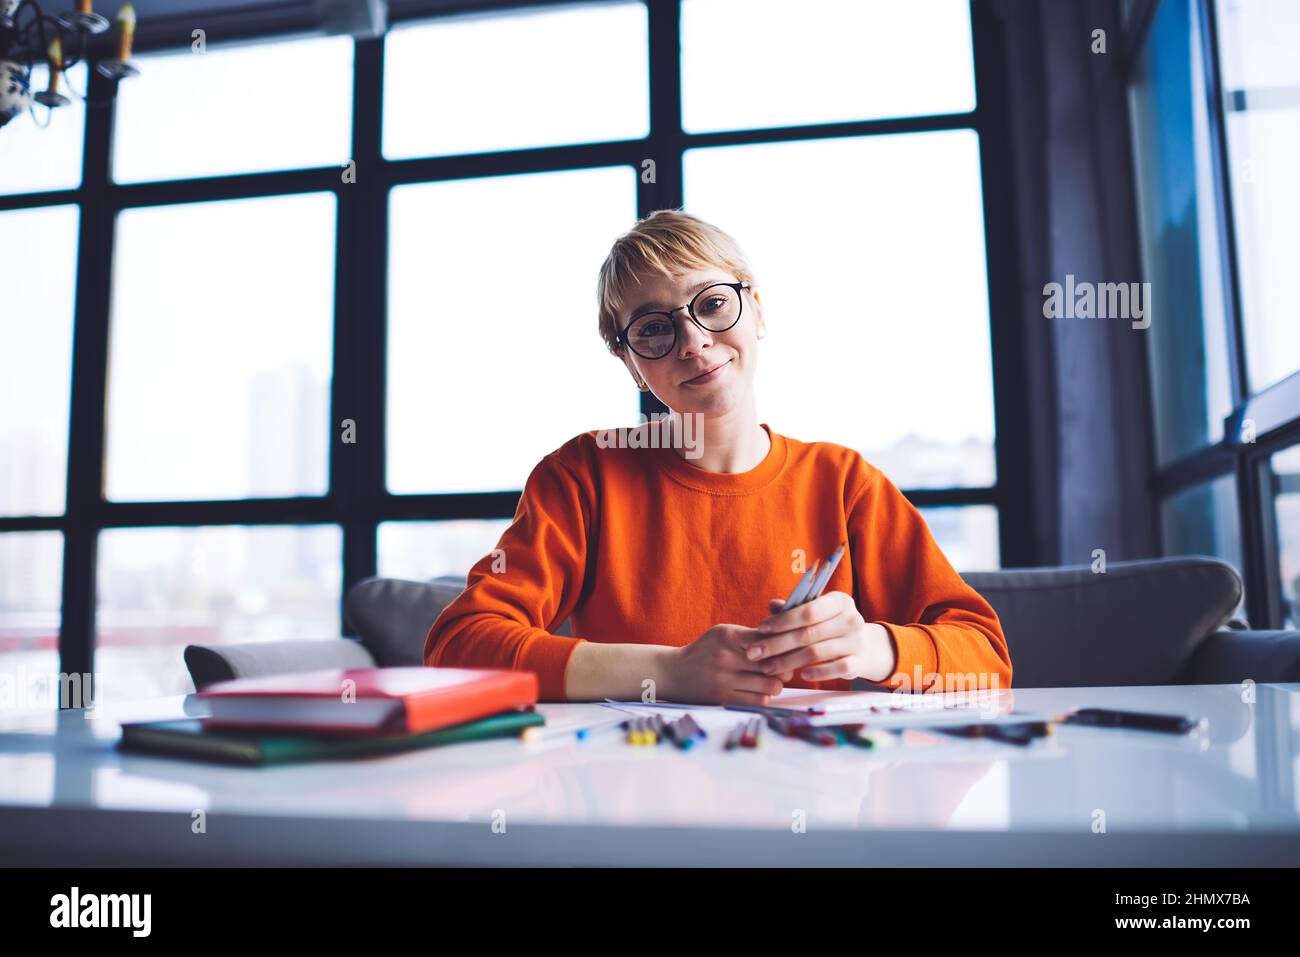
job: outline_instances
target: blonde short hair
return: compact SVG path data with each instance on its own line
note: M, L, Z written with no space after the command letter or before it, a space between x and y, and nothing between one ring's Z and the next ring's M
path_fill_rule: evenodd
M746 255L733 237L717 227L691 214L671 209L652 212L616 240L600 269L597 290L599 331L611 353L618 355L619 314L625 306L629 287L638 282L640 277L653 274L672 277L694 269L721 267L734 274L737 280L754 284L754 277Z

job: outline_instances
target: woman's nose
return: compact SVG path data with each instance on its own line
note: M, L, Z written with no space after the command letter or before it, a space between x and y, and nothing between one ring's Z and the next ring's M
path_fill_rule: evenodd
M689 313L684 312L679 319L679 335L678 348L679 354L683 354L693 346L698 350L704 343L711 343L713 334L704 329L691 318Z

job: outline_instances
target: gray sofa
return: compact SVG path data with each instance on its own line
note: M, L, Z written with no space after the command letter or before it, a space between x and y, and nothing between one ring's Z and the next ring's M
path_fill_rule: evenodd
M1011 651L1014 687L1106 686L1300 681L1300 632L1254 631L1232 617L1242 597L1242 581L1233 566L1213 558L1179 557L1108 564L1106 573L1093 573L1089 565L970 573L963 576L998 611ZM437 614L464 588L465 578L445 577L426 582L371 578L356 584L345 597L345 615L352 638L187 646L183 656L197 689L232 678L318 669L421 665L424 639ZM568 620L556 633L571 634Z

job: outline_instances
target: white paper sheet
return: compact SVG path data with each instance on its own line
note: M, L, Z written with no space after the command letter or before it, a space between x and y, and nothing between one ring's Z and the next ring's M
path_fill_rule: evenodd
M1011 715L1012 698L1009 690L999 689L919 695L878 692L828 691L813 689L787 689L771 700L772 706L802 710L815 707L825 713L806 715L812 725L861 723L880 728L908 727L928 724L967 723L991 720L1032 720L1033 716ZM706 732L711 728L728 729L755 716L753 712L729 710L717 705L684 705L667 702L648 704L638 701L607 701L605 706L637 714L660 714L667 720L675 720L681 713L689 712Z
M1012 700L1010 692L1005 689L982 689L973 691L930 694L905 694L886 692L827 691L814 689L787 689L771 700L771 705L786 708L815 708L824 711L827 716L853 713L855 717L872 714L917 713L937 714L955 711L970 717L974 711L978 717L992 717L1010 712Z

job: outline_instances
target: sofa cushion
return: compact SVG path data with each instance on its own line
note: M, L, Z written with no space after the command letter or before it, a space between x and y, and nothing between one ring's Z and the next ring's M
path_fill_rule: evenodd
M1203 557L1175 557L1155 560L1108 563L1105 573L1094 573L1089 565L967 573L962 578L987 599L999 615L1011 654L1014 687L1052 687L1163 684L1178 683L1199 645L1228 621L1242 598L1242 582L1236 570L1224 561Z
M188 645L183 652L183 657L197 691L213 683L237 678L290 673L308 670L370 668L375 664L371 655L361 643L355 640L334 638L319 640L282 640L249 642L225 645Z
M424 643L430 628L444 608L465 589L465 576L444 576L427 582L375 577L363 580L350 589L345 599L345 614L350 629L361 638L381 667L422 665ZM555 633L563 635L571 634L570 622L566 621Z
M998 613L1012 653L1013 687L1049 687L1176 684L1185 675L1199 644L1229 621L1242 596L1242 581L1233 566L1214 558L1176 557L1143 561L1109 562L1105 573L1093 573L1089 565L965 573L962 578L985 597ZM349 623L381 666L421 664L425 637L441 610L464 589L465 577L447 576L427 582L374 578L360 582L346 595L345 612ZM567 620L556 634L571 635L571 623Z
M376 577L363 580L350 589L345 600L345 614L348 626L356 633L382 667L421 665L423 644L430 627L443 608L463 590L464 580L457 584L440 580L425 582Z
M1262 630L1257 632L1229 627L1208 637L1198 650L1182 679L1188 684L1239 684L1245 681L1283 683L1300 681L1300 633L1293 631Z

